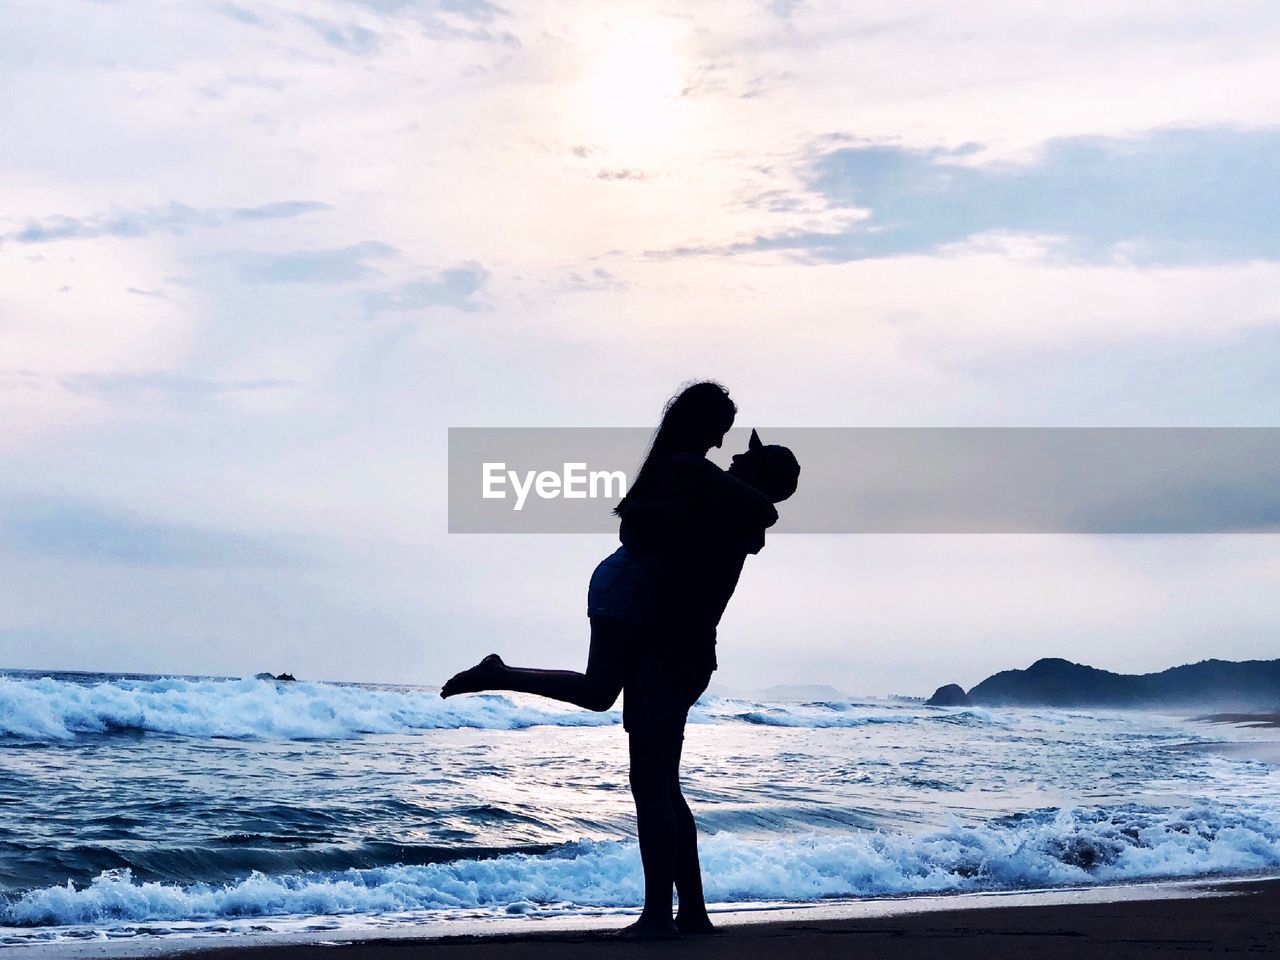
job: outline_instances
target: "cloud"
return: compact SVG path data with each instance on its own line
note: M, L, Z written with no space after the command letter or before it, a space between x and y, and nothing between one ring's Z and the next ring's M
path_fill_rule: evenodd
M55 374L23 369L0 370L0 392L60 389L79 396L92 396L129 401L160 398L168 401L189 404L203 403L227 395L289 389L299 386L297 381L278 378L219 380L163 371L89 371Z
M6 370L0 372L0 391L36 391L44 389L49 378L45 375L31 370Z
M353 55L366 55L375 53L381 48L382 38L378 33L355 23L340 24L336 22L303 16L298 18L314 31L329 45Z
M1270 325L1208 338L1170 332L1099 344L1086 341L1070 347L1021 349L1011 354L974 360L951 357L950 362L963 365L969 374L1005 396L1018 396L1023 416L1063 424L1096 421L1098 410L1105 410L1108 423L1170 426L1256 426L1274 422L1273 412L1280 408L1280 326Z
M737 64L730 60L719 60L699 64L693 69L679 96L688 98L730 96L742 99L752 99L774 93L781 84L796 79L795 73L789 70L771 71L755 74L744 74ZM777 13L786 19L791 14Z
M625 168L619 168L615 169L600 169L596 175L596 179L603 180L624 180L643 181L650 178L643 171Z
M383 14L393 14L411 13L416 15L424 13L454 15L462 19L485 23L492 22L507 12L503 8L487 0L414 0L355 0L359 5Z
M72 497L52 495L17 496L0 503L0 530L5 544L37 558L169 567L228 567L278 565L292 560L277 547L255 537L190 525L151 520L128 511Z
M511 32L491 29L500 19L509 15L507 10L487 0L355 0L356 5L374 13L390 18L403 18L413 20L427 35L442 39L497 43L512 47L520 47L519 40Z
M487 282L491 274L478 263L469 262L452 269L442 271L434 276L405 283L393 288L371 292L365 296L365 308L371 312L414 310L437 306L447 306L466 312L478 311L482 306L474 298Z
M243 208L229 208L228 218L233 221L248 222L266 220L291 218L313 212L331 209L329 204L311 201L281 201L253 207Z
M104 236L138 238L159 232L182 234L191 229L217 227L233 223L285 219L330 209L330 204L312 201L281 201L252 207L194 208L175 201L164 206L80 217L57 215L30 221L20 230L0 236L0 243L38 244L73 239L89 239Z
M578 271L571 271L568 275L564 285L566 289L573 291L591 292L602 291L619 291L627 289L629 285L626 281L606 269L598 267L590 270Z
M117 396L127 398L151 395L162 395L175 400L202 401L221 395L291 388L297 386L296 381L274 378L227 380L217 380L158 371L136 372L82 372L57 376L57 383L70 392L83 395Z
M1212 264L1280 259L1280 183L1274 175L1274 157L1280 154L1280 129L1246 130L1209 128L1163 130L1132 138L1074 137L1049 140L1029 164L980 163L976 143L952 149L924 149L872 143L855 144L824 152L806 166L801 179L832 211L848 213L846 223L833 228L779 232L721 248L687 247L666 252L673 255L785 251L819 262L840 262L934 252L985 234L1018 234L1052 238L1058 255L1077 260L1119 260L1152 265ZM760 195L767 209L782 209L775 194Z
M235 3L225 2L217 4L214 8L227 16L244 24L254 26L263 27L267 25L263 19L252 11Z
M805 5L804 0L771 0L766 6L768 10L775 15L783 19L788 19Z
M392 21L408 20L416 23L425 34L440 39L497 43L518 47L520 42L512 33L489 29L501 18L508 16L508 11L486 0L354 0L344 5L344 9L379 18L393 31L398 25ZM293 19L310 29L330 45L353 55L370 55L381 51L386 33L355 22L342 23L298 13ZM272 24L258 13L233 2L222 2L213 8L220 13L247 26L271 28Z
M365 278L373 274L373 269L367 261L393 256L396 252L394 248L377 241L367 242L336 248L295 251L281 254L234 254L230 256L240 261L239 273L242 279L250 283L342 283Z

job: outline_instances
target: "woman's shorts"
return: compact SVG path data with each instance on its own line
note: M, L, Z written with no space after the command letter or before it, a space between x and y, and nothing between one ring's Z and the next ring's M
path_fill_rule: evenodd
M623 546L598 564L591 577L588 590L588 616L609 618L635 624L646 622L650 618L655 576L652 564L638 559Z

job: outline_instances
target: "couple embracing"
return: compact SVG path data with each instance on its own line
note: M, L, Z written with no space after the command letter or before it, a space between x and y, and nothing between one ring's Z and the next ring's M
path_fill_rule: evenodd
M513 691L535 694L596 711L608 710L623 692L623 724L629 739L631 788L637 809L637 833L645 881L645 903L640 918L621 933L628 938L666 938L714 932L703 898L694 819L680 788L679 769L687 712L707 687L716 665L716 630L748 556L763 548L766 530L779 518L774 506L795 492L800 467L788 448L763 445L753 430L748 451L734 456L727 472L706 458L711 447L720 447L738 412L725 387L707 380L687 387L668 402L641 469L615 512L620 519L620 547L595 568L588 590L590 648L585 672L511 667L494 653L447 681L440 694L445 697L481 691ZM672 920L672 886L678 894L678 912Z

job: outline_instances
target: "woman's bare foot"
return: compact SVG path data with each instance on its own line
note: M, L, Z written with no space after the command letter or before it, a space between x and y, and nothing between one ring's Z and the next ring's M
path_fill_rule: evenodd
M705 911L701 911L700 913L686 916L678 913L674 921L675 925L682 935L712 935L721 932L714 925Z
M493 689L492 685L500 671L505 669L505 664L497 654L490 654L484 658L475 666L456 674L445 683L440 692L441 698L448 698L459 694L477 692Z
M616 932L614 936L619 939L630 940L672 940L680 938L681 932L670 918L649 918L642 915L638 920Z

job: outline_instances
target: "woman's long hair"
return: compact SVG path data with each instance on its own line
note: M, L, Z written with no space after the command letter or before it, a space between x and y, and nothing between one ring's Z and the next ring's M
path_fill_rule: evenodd
M724 386L714 381L700 381L687 385L665 405L660 423L651 440L643 462L627 493L614 509L614 515L620 515L625 504L632 496L643 497L648 495L656 482L658 466L675 453L695 451L703 454L712 443L711 436L728 430L738 410Z

